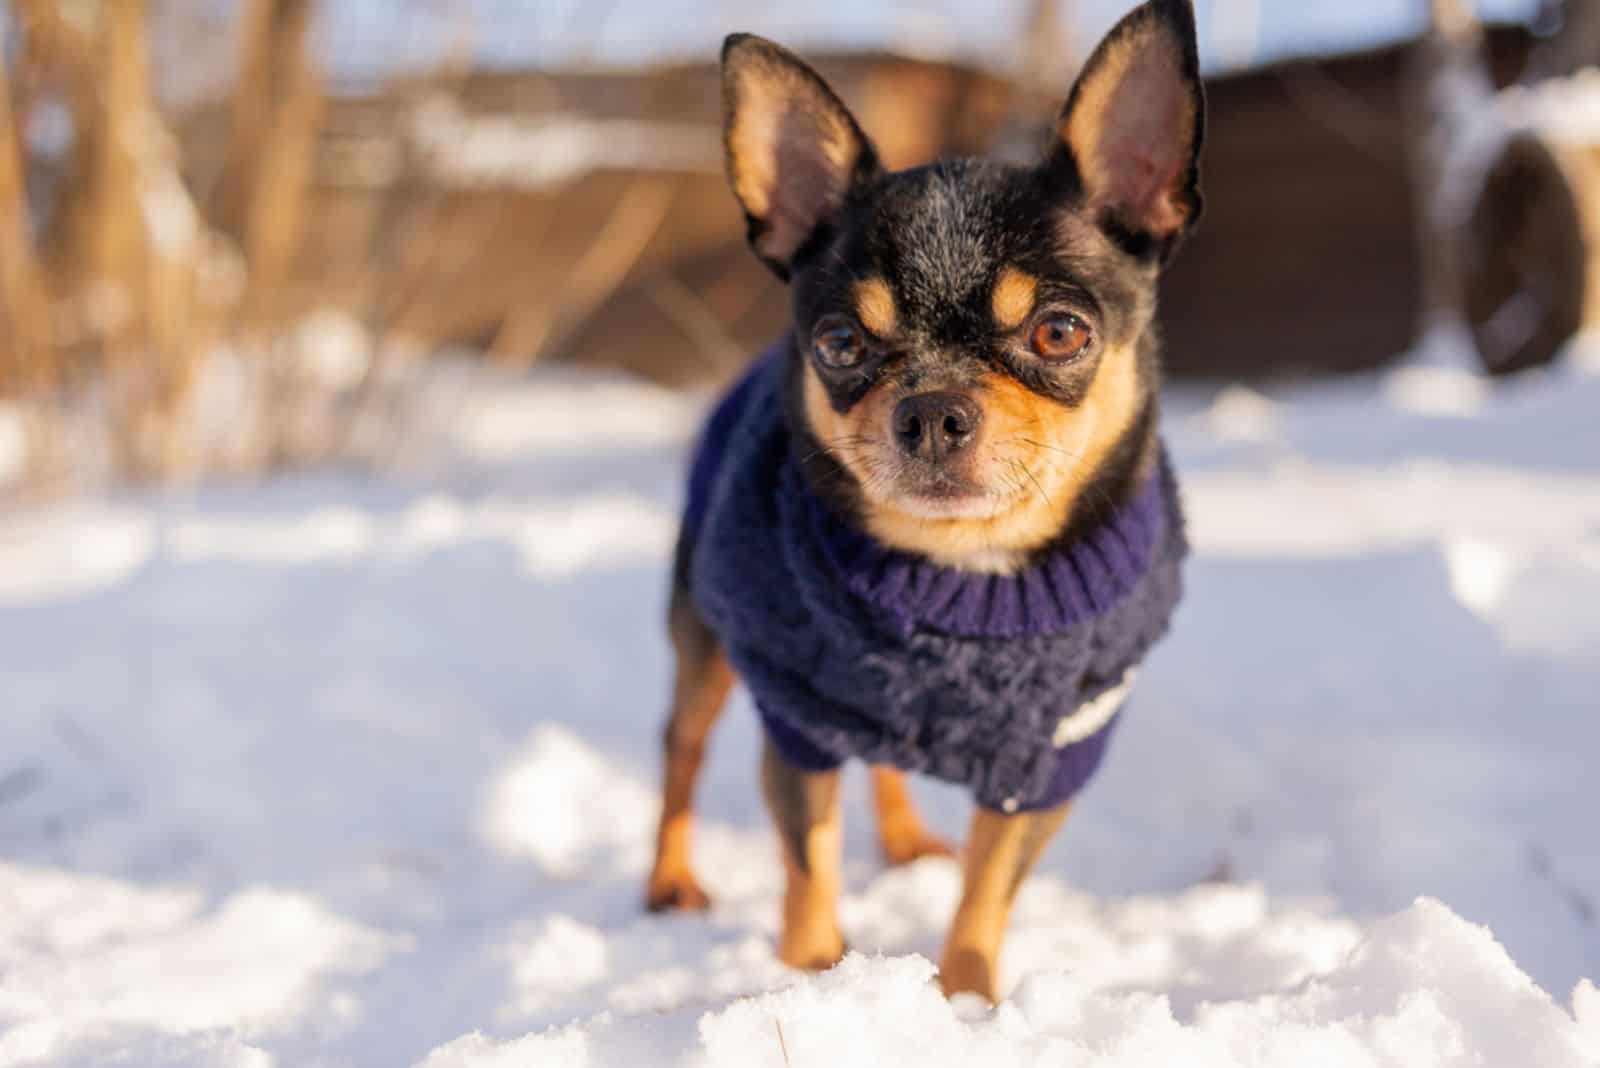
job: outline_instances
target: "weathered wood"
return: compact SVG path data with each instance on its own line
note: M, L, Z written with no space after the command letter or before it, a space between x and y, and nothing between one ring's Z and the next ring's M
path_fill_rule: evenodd
M1546 0L1545 7L1549 9L1543 21L1558 28L1536 51L1532 59L1530 73L1535 80L1567 76L1585 67L1600 64L1600 0Z
M1550 143L1532 131L1512 134L1490 164L1470 217L1451 245L1461 259L1461 308L1484 367L1493 373L1508 373L1549 363L1583 326L1587 291L1600 279L1596 257L1600 203L1592 194L1594 175L1584 176L1580 168L1583 154Z
M644 71L553 74L481 73L466 77L446 100L423 85L391 87L378 97L330 101L316 160L305 245L291 274L305 300L357 301L344 285L378 286L392 329L440 340L526 349L534 336L541 355L623 365L675 382L727 373L726 354L752 351L782 326L787 298L743 249L742 223L725 189L716 150L719 107L715 66L699 64ZM1211 78L1206 218L1174 265L1163 288L1170 370L1178 376L1268 377L1374 368L1412 346L1424 316L1408 107L1417 61L1416 45L1403 44L1370 52L1297 61ZM868 54L822 57L818 66L852 105L893 166L988 150L1001 134L1024 146L1008 116L1033 110L1042 130L1071 79L1064 68L1052 94L953 65ZM627 189L642 176L671 186L671 206L607 298L574 330L504 330L508 316L533 325L555 322L570 266L582 259ZM590 147L595 165L539 159L471 181L468 152L434 154L454 175L445 182L416 137L450 112L502 124L500 134ZM378 212L400 213L421 197L428 201L426 243L441 250L422 259L400 288L355 267ZM1531 38L1521 29L1495 29L1486 36L1495 86L1514 80L1525 61ZM710 325L725 340L706 353Z
M1419 124L1414 136L1413 170L1419 198L1425 206L1418 235L1428 278L1428 317L1465 322L1485 370L1505 374L1551 361L1597 308L1587 293L1599 284L1600 208L1593 157L1600 144L1600 125L1585 117L1600 107L1600 81L1586 86L1584 77L1541 78L1497 92L1489 77L1482 30L1464 0L1433 0L1433 23L1423 43L1418 66ZM1537 52L1531 72L1549 69L1552 55L1581 56L1588 46L1583 34L1594 27L1593 6L1573 5L1565 32Z
M1203 165L1208 209L1195 235L1181 250L1162 287L1168 371L1178 377L1277 377L1370 369L1390 361L1415 344L1422 319L1422 266L1418 248L1418 204L1411 177L1408 101L1418 55L1415 45L1402 45L1367 53L1296 61L1212 78L1207 84L1211 116ZM663 279L695 292L746 354L771 336L788 312L785 292L750 262L739 235L737 216L715 178L696 185L703 228L678 258L646 262L568 351L582 361L633 367L679 382L705 376L710 356L679 346L681 334L650 296ZM1503 85L1519 75L1530 41L1524 31L1495 29L1486 38L1494 63L1490 82Z

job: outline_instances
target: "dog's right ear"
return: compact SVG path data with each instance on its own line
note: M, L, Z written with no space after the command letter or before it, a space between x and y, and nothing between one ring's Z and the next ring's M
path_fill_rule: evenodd
M836 219L853 185L880 172L876 152L844 105L816 72L782 47L755 35L733 34L725 40L722 56L725 158L729 180L746 216L748 240L758 256L786 281L796 257Z
M1064 179L1108 232L1131 252L1164 262L1200 216L1199 155L1204 136L1205 104L1200 75L1192 0L1147 0L1115 26L1087 61L1059 117L1054 142L1046 163L1048 172Z

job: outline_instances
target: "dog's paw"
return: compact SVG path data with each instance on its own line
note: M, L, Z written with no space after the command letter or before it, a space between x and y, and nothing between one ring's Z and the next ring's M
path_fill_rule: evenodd
M887 865L895 867L906 865L925 857L955 857L956 852L953 846L944 839L919 827L903 831L887 832L882 836L881 847Z
M992 1004L998 999L994 963L990 956L973 949L953 949L946 952L939 969L939 979L942 990L948 998L976 996Z
M647 887L646 908L652 912L683 911L704 911L710 907L710 898L700 886L692 873L686 870L676 871L658 871L653 873Z
M826 971L838 963L848 951L848 946L838 934L826 937L807 939L794 939L786 937L780 942L778 956L785 964L797 969L816 972Z

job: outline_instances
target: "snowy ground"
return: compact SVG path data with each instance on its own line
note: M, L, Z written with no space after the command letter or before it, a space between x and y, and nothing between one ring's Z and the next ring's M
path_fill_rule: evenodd
M1599 1058L1600 968L1600 811L1593 778L1600 751L1600 367L1574 364L1497 388L1437 365L1283 395L1174 393L1168 415L1199 549L1175 633L1149 662L1110 761L1021 899L1004 965L1013 996L995 1013L942 1001L927 980L958 885L951 862L882 871L865 825L862 776L850 779L846 931L858 955L827 976L797 980L772 959L779 867L754 784L756 734L742 698L714 740L698 860L718 906L706 917L647 917L638 909L653 817L656 742L669 663L659 621L683 445L700 404L627 383L550 374L485 394L439 431L451 446L432 465L379 481L335 472L181 494L129 493L0 519L0 1064L209 1066L855 1066L1594 1066ZM954 791L924 789L935 822L959 835L967 805Z

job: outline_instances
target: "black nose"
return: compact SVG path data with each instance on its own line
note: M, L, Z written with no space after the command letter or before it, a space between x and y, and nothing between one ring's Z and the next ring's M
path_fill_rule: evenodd
M974 441L982 421L982 409L977 403L962 393L947 391L921 393L905 398L896 407L892 422L895 439L902 451L908 455L939 462L963 450Z

